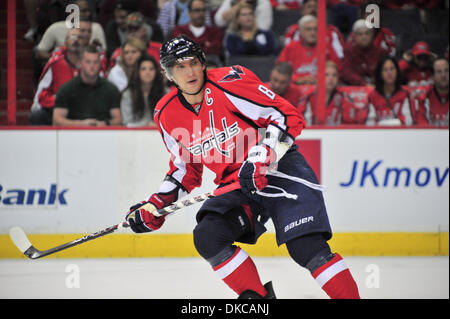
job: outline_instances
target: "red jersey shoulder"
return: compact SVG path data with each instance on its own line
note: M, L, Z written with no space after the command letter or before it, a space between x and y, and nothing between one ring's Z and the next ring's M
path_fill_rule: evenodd
M209 80L218 84L222 86L233 86L233 84L230 85L229 83L233 83L237 84L237 82L244 80L244 82L250 80L258 81L259 80L253 72L246 68L242 66L238 65L234 65L234 66L218 68L208 71L207 76Z
M178 90L176 87L173 87L170 91L159 100L155 107L154 113L153 117L154 116L155 123L157 123L157 117L160 112L163 108L167 106L167 104L177 96Z

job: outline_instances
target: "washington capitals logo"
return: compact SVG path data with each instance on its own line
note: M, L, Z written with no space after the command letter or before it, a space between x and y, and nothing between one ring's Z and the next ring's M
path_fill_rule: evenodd
M238 122L234 122L232 125L228 126L225 116L221 120L223 130L216 129L213 112L212 110L209 112L210 126L207 130L209 132L207 137L202 141L188 148L188 149L192 154L197 156L202 155L207 158L207 152L214 148L222 155L226 157L231 157L231 151L234 147L234 143L230 144L227 149L222 149L222 144L223 144L237 135L240 131L238 124Z
M227 75L225 76L220 80L217 82L231 82L242 79L241 74L244 75L246 75L240 66L232 66L231 69Z

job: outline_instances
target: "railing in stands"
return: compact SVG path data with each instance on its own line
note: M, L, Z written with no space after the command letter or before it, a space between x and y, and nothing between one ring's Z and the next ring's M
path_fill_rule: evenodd
M7 97L8 125L16 125L16 108L17 104L16 87L16 0L8 0L7 7Z

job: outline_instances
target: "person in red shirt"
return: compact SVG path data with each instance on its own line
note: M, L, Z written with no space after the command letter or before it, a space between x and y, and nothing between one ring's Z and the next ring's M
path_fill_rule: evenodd
M333 51L333 55L337 56L341 60L344 56L344 38L341 33L337 27L331 24L327 24L326 29L326 39L328 48ZM288 27L288 28L283 37L284 47L294 41L300 41L300 36L299 23L297 23ZM301 16L311 15L317 17L317 0L305 0L301 8Z
M298 85L311 84L316 84L317 68L317 18L311 15L308 15L301 18L299 22L300 32L300 40L291 42L291 43L284 47L278 58L277 62L291 62L293 69L293 82ZM328 46L326 55L328 60L335 62L336 64L340 64L340 60L333 50Z
M433 63L433 75L434 85L430 86L423 97L419 98L418 124L427 124L435 126L449 126L449 63L447 59L443 58L437 58Z
M327 19L330 23L338 28L342 33L347 34L351 31L352 26L358 18L359 10L360 6L366 1L364 0L326 0L327 6Z
M396 37L394 33L388 28L381 25L377 28L372 28L373 33L373 37L372 44L379 49L378 50L382 51L384 55L388 55L394 57L396 56L397 49L396 48ZM374 3L370 1L365 1L361 5L359 9L359 19L365 20L372 11L365 8L369 5ZM350 43L354 42L354 32L352 32L348 35L346 43Z
M430 50L430 46L425 42L422 41L415 43L412 49L407 51L403 54L403 58L399 62L399 66L405 80L407 86L418 86L431 85L433 84L432 73L432 63L434 55Z
M162 45L160 42L154 41L152 39L152 28L146 23L143 15L139 12L133 12L127 16L127 38L136 38L142 41L146 44L147 48L147 53L152 56L156 59L157 63L159 63L159 51ZM116 65L120 58L122 53L122 45L112 52L110 59L108 69L110 70Z
M292 72L293 72L291 64L287 62L278 62L271 71L269 84L267 83L270 89L277 94L289 101L292 105L297 107L300 101L301 97L301 92L298 86L292 83Z
M415 117L415 104L411 98L409 92L401 87L401 73L397 61L391 57L383 57L376 66L376 75L375 89L370 93L366 121L366 125L372 126L375 125L386 125L390 126L407 125L413 125Z
M172 203L201 185L204 167L215 173L215 183L220 187L232 183L240 188L206 200L196 215L197 224L193 231L193 242L201 257L207 261L217 276L242 299L275 299L275 294L270 281L263 286L253 259L237 244L241 242L256 244L258 238L265 230L264 224L270 217L276 230L278 246L285 243L290 256L301 266L306 268L324 291L332 298L360 298L357 285L343 258L337 253L332 252L327 240L331 238L331 231L321 188L311 168L298 150L294 140L304 129L304 118L294 107L263 84L252 71L238 65L214 69L206 72L206 57L200 46L183 35L164 43L161 52L161 65L166 75L177 87L161 99L155 108L154 119L166 147L170 154L169 169L158 191L142 202L132 206L125 217L132 230L137 233L156 231L163 226L165 219L157 210Z
M440 0L391 0L389 1L385 1L385 6L389 9L410 9L414 8L425 9L439 8L443 6L444 1Z
M32 125L52 125L52 118L53 108L55 101L56 94L60 86L70 80L78 74L77 65L79 61L79 55L81 47L80 32L80 28L72 28L67 32L65 40L65 46L61 48L50 58L43 71L40 78L31 109L29 120Z
M219 58L223 55L223 39L224 35L223 30L213 26L208 26L205 24L206 18L206 4L204 0L195 0L189 2L188 6L190 21L188 24L180 25L176 25L172 32L171 38L179 36L183 34L188 36L201 46L210 59L213 55Z
M338 67L334 62L328 61L326 65L326 94L325 117L325 125L336 126L342 124L356 124L356 111L352 100L348 95L348 94L340 90L338 86L339 80ZM316 125L318 116L317 101L317 92L315 91L303 98L298 108L299 110L304 116L307 125Z
M344 51L344 58L340 68L341 80L347 85L355 85L360 86L369 85L373 85L375 81L375 70L378 60L386 54L376 46L373 44L374 30L375 29L366 27L365 20L361 19L356 21L353 27L354 38L353 41L347 42Z

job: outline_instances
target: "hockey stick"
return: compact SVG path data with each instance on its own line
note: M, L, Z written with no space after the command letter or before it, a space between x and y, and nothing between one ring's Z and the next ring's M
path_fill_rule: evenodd
M95 239L112 233L123 227L125 228L130 226L126 221L118 224L114 225L85 236L47 250L40 251L32 245L23 229L19 227L12 227L9 232L10 238L19 250L31 259L37 259L69 248ZM160 216L168 215L176 211L203 201L209 198L216 197L229 192L240 188L239 182L235 182L226 186L213 190L215 191L205 193L182 200L178 201L171 205L158 210L153 214Z

